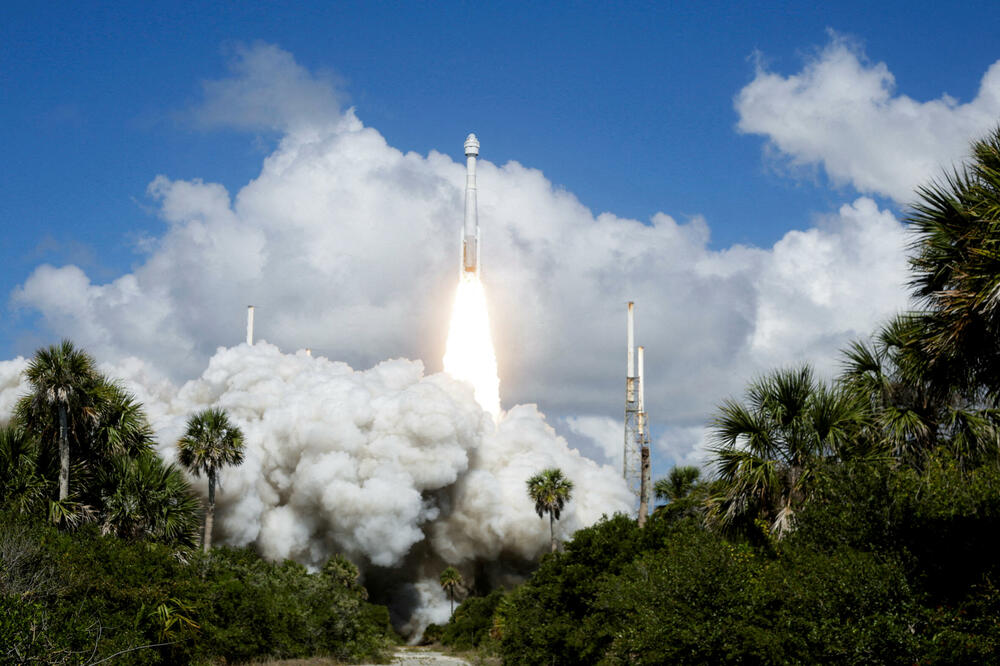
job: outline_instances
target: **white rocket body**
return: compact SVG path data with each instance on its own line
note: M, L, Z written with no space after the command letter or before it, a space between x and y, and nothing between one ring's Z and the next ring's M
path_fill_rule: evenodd
M479 230L477 214L476 181L476 162L479 151L479 142L474 134L469 134L464 145L467 162L467 180L465 206L465 214L462 239L462 271L479 274Z

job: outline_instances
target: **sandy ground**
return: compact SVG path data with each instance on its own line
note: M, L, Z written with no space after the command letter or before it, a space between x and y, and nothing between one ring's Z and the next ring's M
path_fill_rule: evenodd
M397 651L391 662L392 666L468 666L470 662L459 658L420 648L407 648Z
M424 648L415 647L398 648L389 666L470 666L471 662L456 657L450 656ZM267 666L334 666L340 662L316 657L315 659L272 661L266 662ZM364 666L377 666L375 665L360 665Z

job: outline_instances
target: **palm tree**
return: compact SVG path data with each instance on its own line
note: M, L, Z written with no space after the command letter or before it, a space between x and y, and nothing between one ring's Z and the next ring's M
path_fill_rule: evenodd
M100 380L93 359L83 351L75 348L70 340L63 340L60 344L39 349L24 372L33 391L19 402L17 409L17 419L30 429L40 433L43 445L52 438L53 424L58 423L59 490L58 498L61 503L69 496L70 455L70 444L71 434L77 440L81 439L83 429L87 426L86 417L94 418L95 413L92 407L92 390Z
M913 275L910 284L913 294L925 308L920 347L929 370L936 376L972 391L982 387L994 405L1000 395L1000 234L1000 130L998 126L987 137L972 144L972 161L961 169L945 175L943 180L918 189L918 200L907 220L915 234L910 261Z
M134 458L115 456L101 469L100 478L103 490L101 525L102 532L133 539L141 538L189 547L195 543L199 520L199 504L182 472L173 465L168 465L151 450Z
M950 448L958 463L964 467L996 454L998 438L997 410L978 408L964 392L930 372L920 347L924 319L921 315L906 314L897 316L882 327L870 342L854 341L844 352L843 371L839 379L842 385L862 402L870 412L869 425L857 439L857 452L892 457L909 466L919 467L929 450L942 444Z
M558 519L565 503L569 501L574 484L566 478L558 468L549 468L526 480L528 496L535 504L535 509L541 519L545 513L549 514L550 524L551 551L556 552L557 544L554 532L554 520Z
M451 614L454 615L454 601L456 591L462 586L464 582L460 573L456 568L449 566L440 573L440 582L441 586L448 595L451 602Z
M111 455L124 455L134 458L152 450L153 431L141 403L119 383L102 377L92 390L96 413L96 418L92 420L93 427L87 443L96 458L105 458Z
M713 454L723 492L712 499L709 517L725 528L740 526L759 517L765 518L779 537L791 527L795 512L802 503L815 465L824 459L842 455L864 423L865 412L855 397L845 391L829 388L816 382L809 366L776 371L751 383L746 392L747 405L731 399L724 402L712 424Z
M19 513L30 513L43 506L47 492L47 484L45 478L38 472L38 442L34 436L16 423L0 425L0 501L4 506L16 508Z
M211 408L194 415L188 421L186 433L178 442L180 464L196 477L203 473L208 477L208 506L206 511L203 542L204 552L210 552L214 519L216 481L220 469L226 465L240 465L244 458L244 437L240 429L231 423L224 410Z
M679 466L673 468L667 477L657 480L653 487L656 499L672 502L676 501L688 495L692 490L700 475L700 468L693 466Z

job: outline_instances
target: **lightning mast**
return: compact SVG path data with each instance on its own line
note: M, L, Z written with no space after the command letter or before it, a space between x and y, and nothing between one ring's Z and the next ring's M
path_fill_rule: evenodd
M248 346L253 346L254 334L254 313L255 305L247 305L247 327L246 342Z

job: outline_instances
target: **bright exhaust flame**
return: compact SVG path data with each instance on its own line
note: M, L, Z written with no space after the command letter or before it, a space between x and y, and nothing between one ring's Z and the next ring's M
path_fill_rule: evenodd
M499 382L496 359L491 337L484 289L476 273L462 273L456 294L443 363L445 372L457 379L469 382L473 387L476 400L484 410L491 414L496 422L500 413Z

